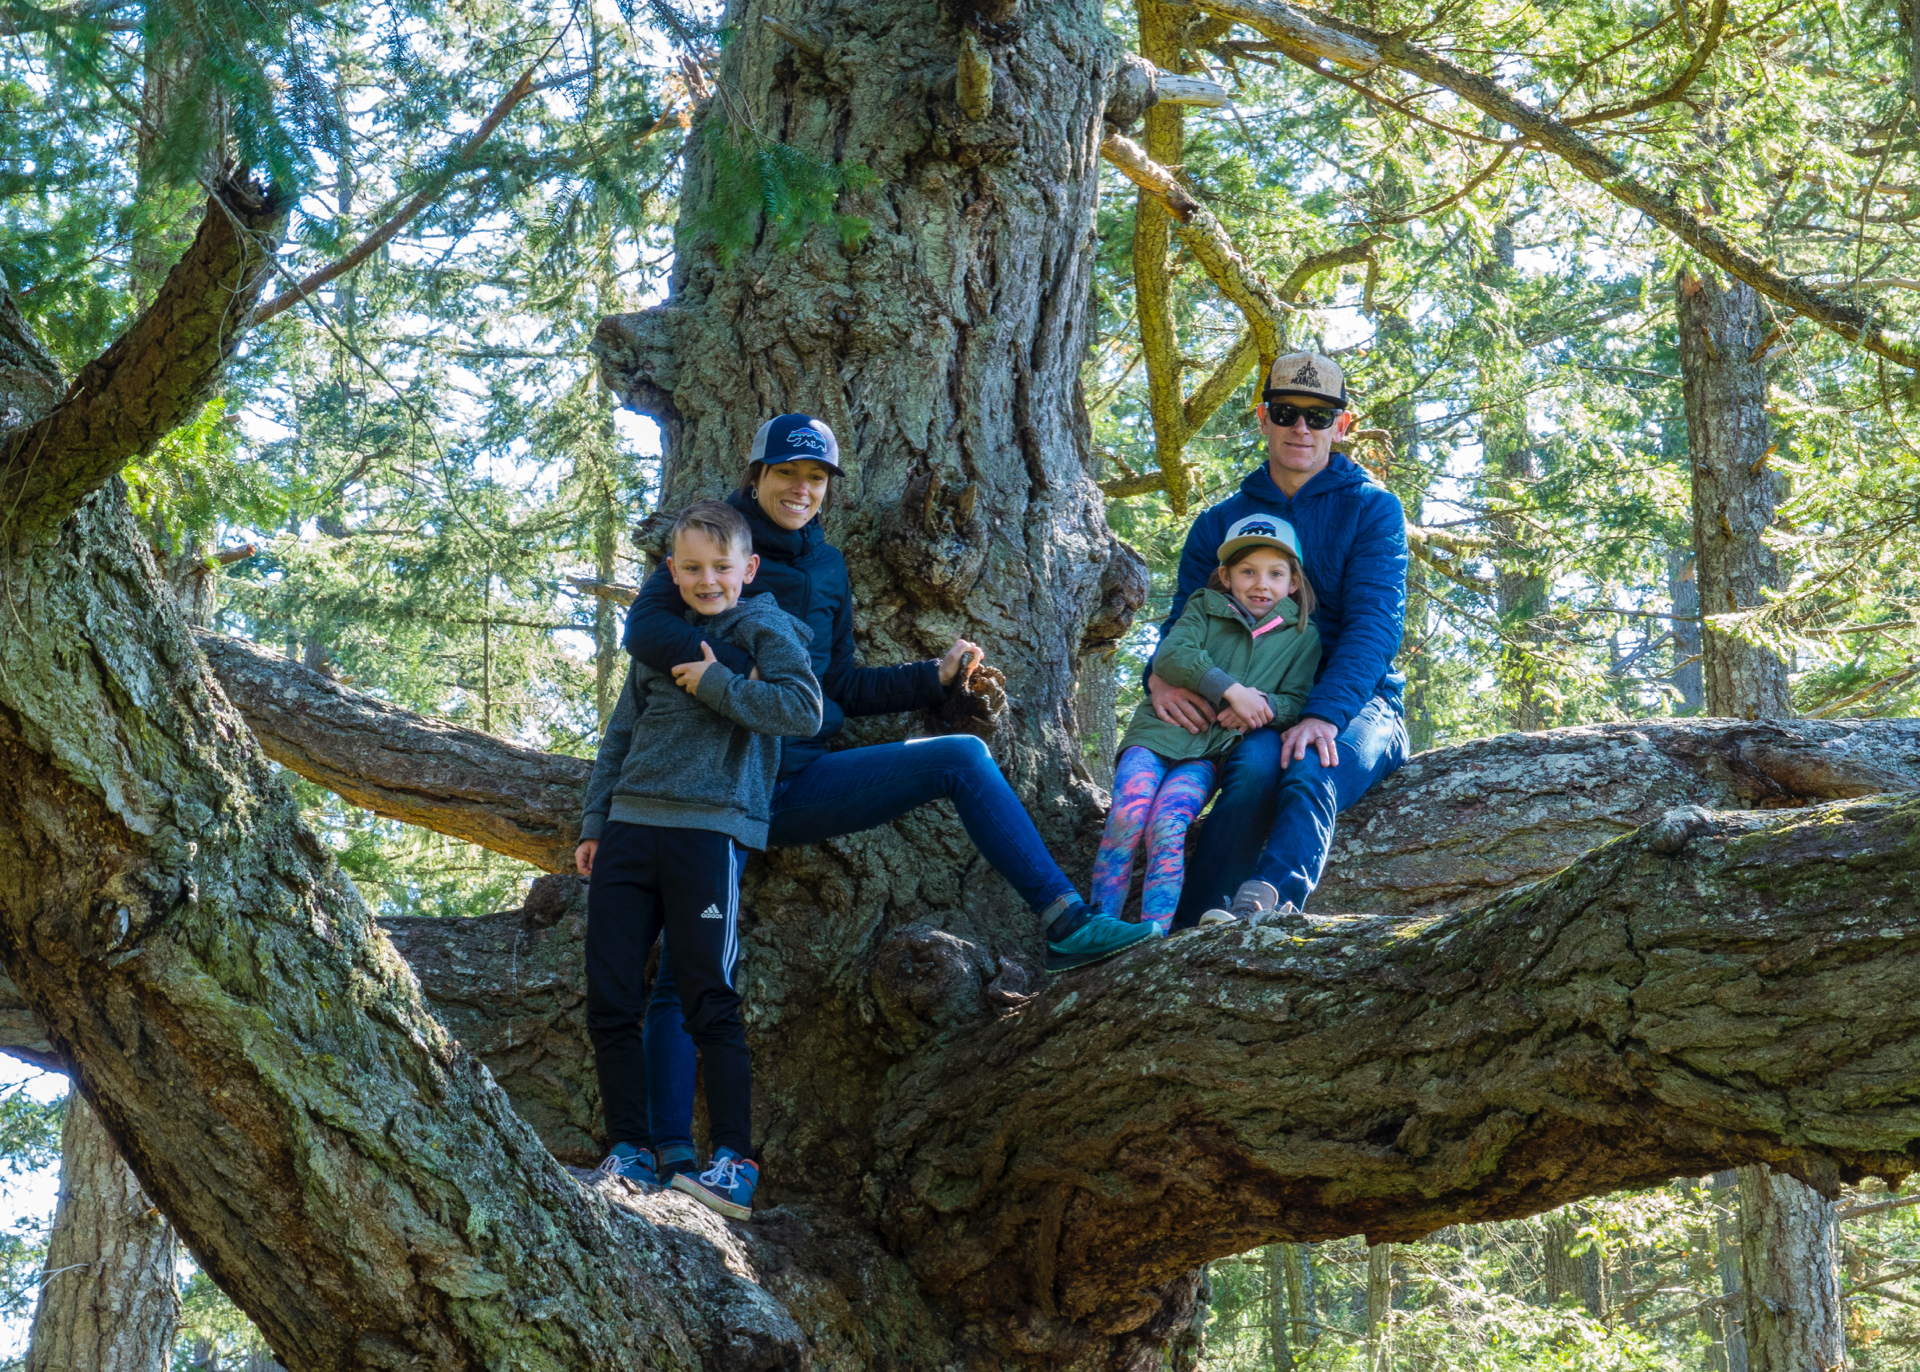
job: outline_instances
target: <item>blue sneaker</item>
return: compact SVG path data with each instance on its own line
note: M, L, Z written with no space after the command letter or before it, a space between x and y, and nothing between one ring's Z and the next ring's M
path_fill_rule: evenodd
M1077 901L1046 927L1047 953L1045 971L1051 975L1099 962L1139 943L1160 937L1157 925L1126 923Z
M650 1148L638 1147L624 1142L615 1144L609 1155L596 1169L598 1173L622 1177L628 1180L651 1186L660 1186L654 1154Z
M753 1197L758 1178L758 1164L722 1147L715 1155L709 1168L701 1173L683 1172L673 1177L672 1188L688 1194L729 1218L744 1221L751 1219Z
M694 1149L689 1143L668 1143L655 1150L657 1157L656 1168L662 1185L670 1185L673 1177L679 1173L696 1170Z

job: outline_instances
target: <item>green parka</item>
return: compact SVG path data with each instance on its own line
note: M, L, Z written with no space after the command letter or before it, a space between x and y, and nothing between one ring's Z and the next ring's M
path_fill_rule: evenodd
M1151 668L1164 682L1198 692L1218 708L1228 687L1238 683L1265 692L1273 709L1275 726L1291 724L1299 715L1321 659L1319 634L1311 622L1300 632L1297 604L1287 597L1257 627L1265 629L1257 638L1230 596L1208 587L1190 598L1180 618L1158 647ZM1119 747L1143 746L1165 759L1178 761L1222 755L1241 739L1236 731L1217 725L1197 735L1158 719L1148 699L1137 708ZM1282 625L1265 628L1278 616Z

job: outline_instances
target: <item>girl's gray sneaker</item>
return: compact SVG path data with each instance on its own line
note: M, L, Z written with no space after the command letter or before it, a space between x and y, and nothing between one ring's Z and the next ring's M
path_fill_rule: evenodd
M1278 901L1278 889L1263 880L1251 879L1241 883L1229 909L1209 909L1198 918L1199 927L1237 922L1274 909Z

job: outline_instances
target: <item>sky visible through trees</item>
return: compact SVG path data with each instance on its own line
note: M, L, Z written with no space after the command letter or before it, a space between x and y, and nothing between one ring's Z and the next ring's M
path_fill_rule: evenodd
M618 600L593 592L643 575L629 532L657 492L657 434L612 406L585 348L599 317L660 299L671 262L679 155L707 86L699 60L730 38L716 14L634 5L86 6L56 14L0 0L0 266L25 318L69 371L99 352L150 296L198 221L208 149L233 146L301 191L279 283L294 299L249 341L220 399L126 476L150 543L164 559L220 558L218 624L400 705L556 751L588 755L619 685ZM1455 94L1393 71L1359 78L1184 5L1149 1L1108 14L1128 44L1162 43L1161 65L1220 81L1232 106L1187 110L1174 137L1182 180L1272 288L1286 345L1328 350L1348 369L1360 416L1352 453L1405 501L1417 549L1403 666L1416 747L1523 729L1701 712L1700 621L1674 307L1679 273L1707 268L1671 235ZM1920 20L1902 4L1582 2L1340 6L1343 18L1412 36L1575 122L1687 212L1900 339L1920 284ZM1703 1180L1591 1203L1575 1214L1442 1234L1374 1261L1359 1242L1258 1252L1215 1267L1211 1366L1730 1368L1719 1304L1734 1202ZM1805 317L1772 305L1767 364L1781 588L1764 606L1715 621L1784 657L1797 711L1827 717L1911 715L1920 696L1920 448L1912 438L1920 381ZM1097 250L1097 336L1083 378L1109 520L1154 572L1148 609L1103 673L1116 716L1130 712L1191 513L1227 494L1256 459L1248 372L1174 454L1155 438L1152 377L1190 392L1234 354L1249 323L1177 237L1158 287L1173 346L1152 358L1142 340L1134 186L1106 169ZM532 870L470 846L377 819L289 776L371 907L384 914L467 915L514 906ZM1920 1348L1920 1218L1897 1207L1846 1220L1842 1248L1850 1350L1864 1368L1911 1366ZM59 1135L41 1083L0 1091L0 1148L19 1174L0 1218L52 1201L44 1180ZM28 1216L0 1237L9 1330L30 1310L45 1221ZM807 233L860 236L761 167L760 202ZM245 1325L201 1282L181 1338L241 1348ZM397 221L392 235L348 272L301 292L296 283ZM475 147L474 132L509 98L506 117ZM1300 280L1303 262L1348 255Z

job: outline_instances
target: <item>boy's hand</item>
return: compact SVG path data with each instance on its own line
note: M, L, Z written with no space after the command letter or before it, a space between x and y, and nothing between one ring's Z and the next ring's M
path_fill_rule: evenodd
M943 688L952 688L960 672L963 658L968 654L972 654L972 662L967 666L968 677L981 663L985 655L976 643L957 637L953 644L942 658L939 665L939 678Z
M581 876L590 878L594 860L598 845L598 840L582 840L576 848L575 855L576 868Z
M1223 699L1248 730L1262 727L1273 720L1273 711L1266 695L1243 685L1237 684L1224 691Z
M702 661L679 664L670 669L676 683L689 694L696 694L701 679L707 669L715 663L716 659L710 644L703 641L701 645Z

